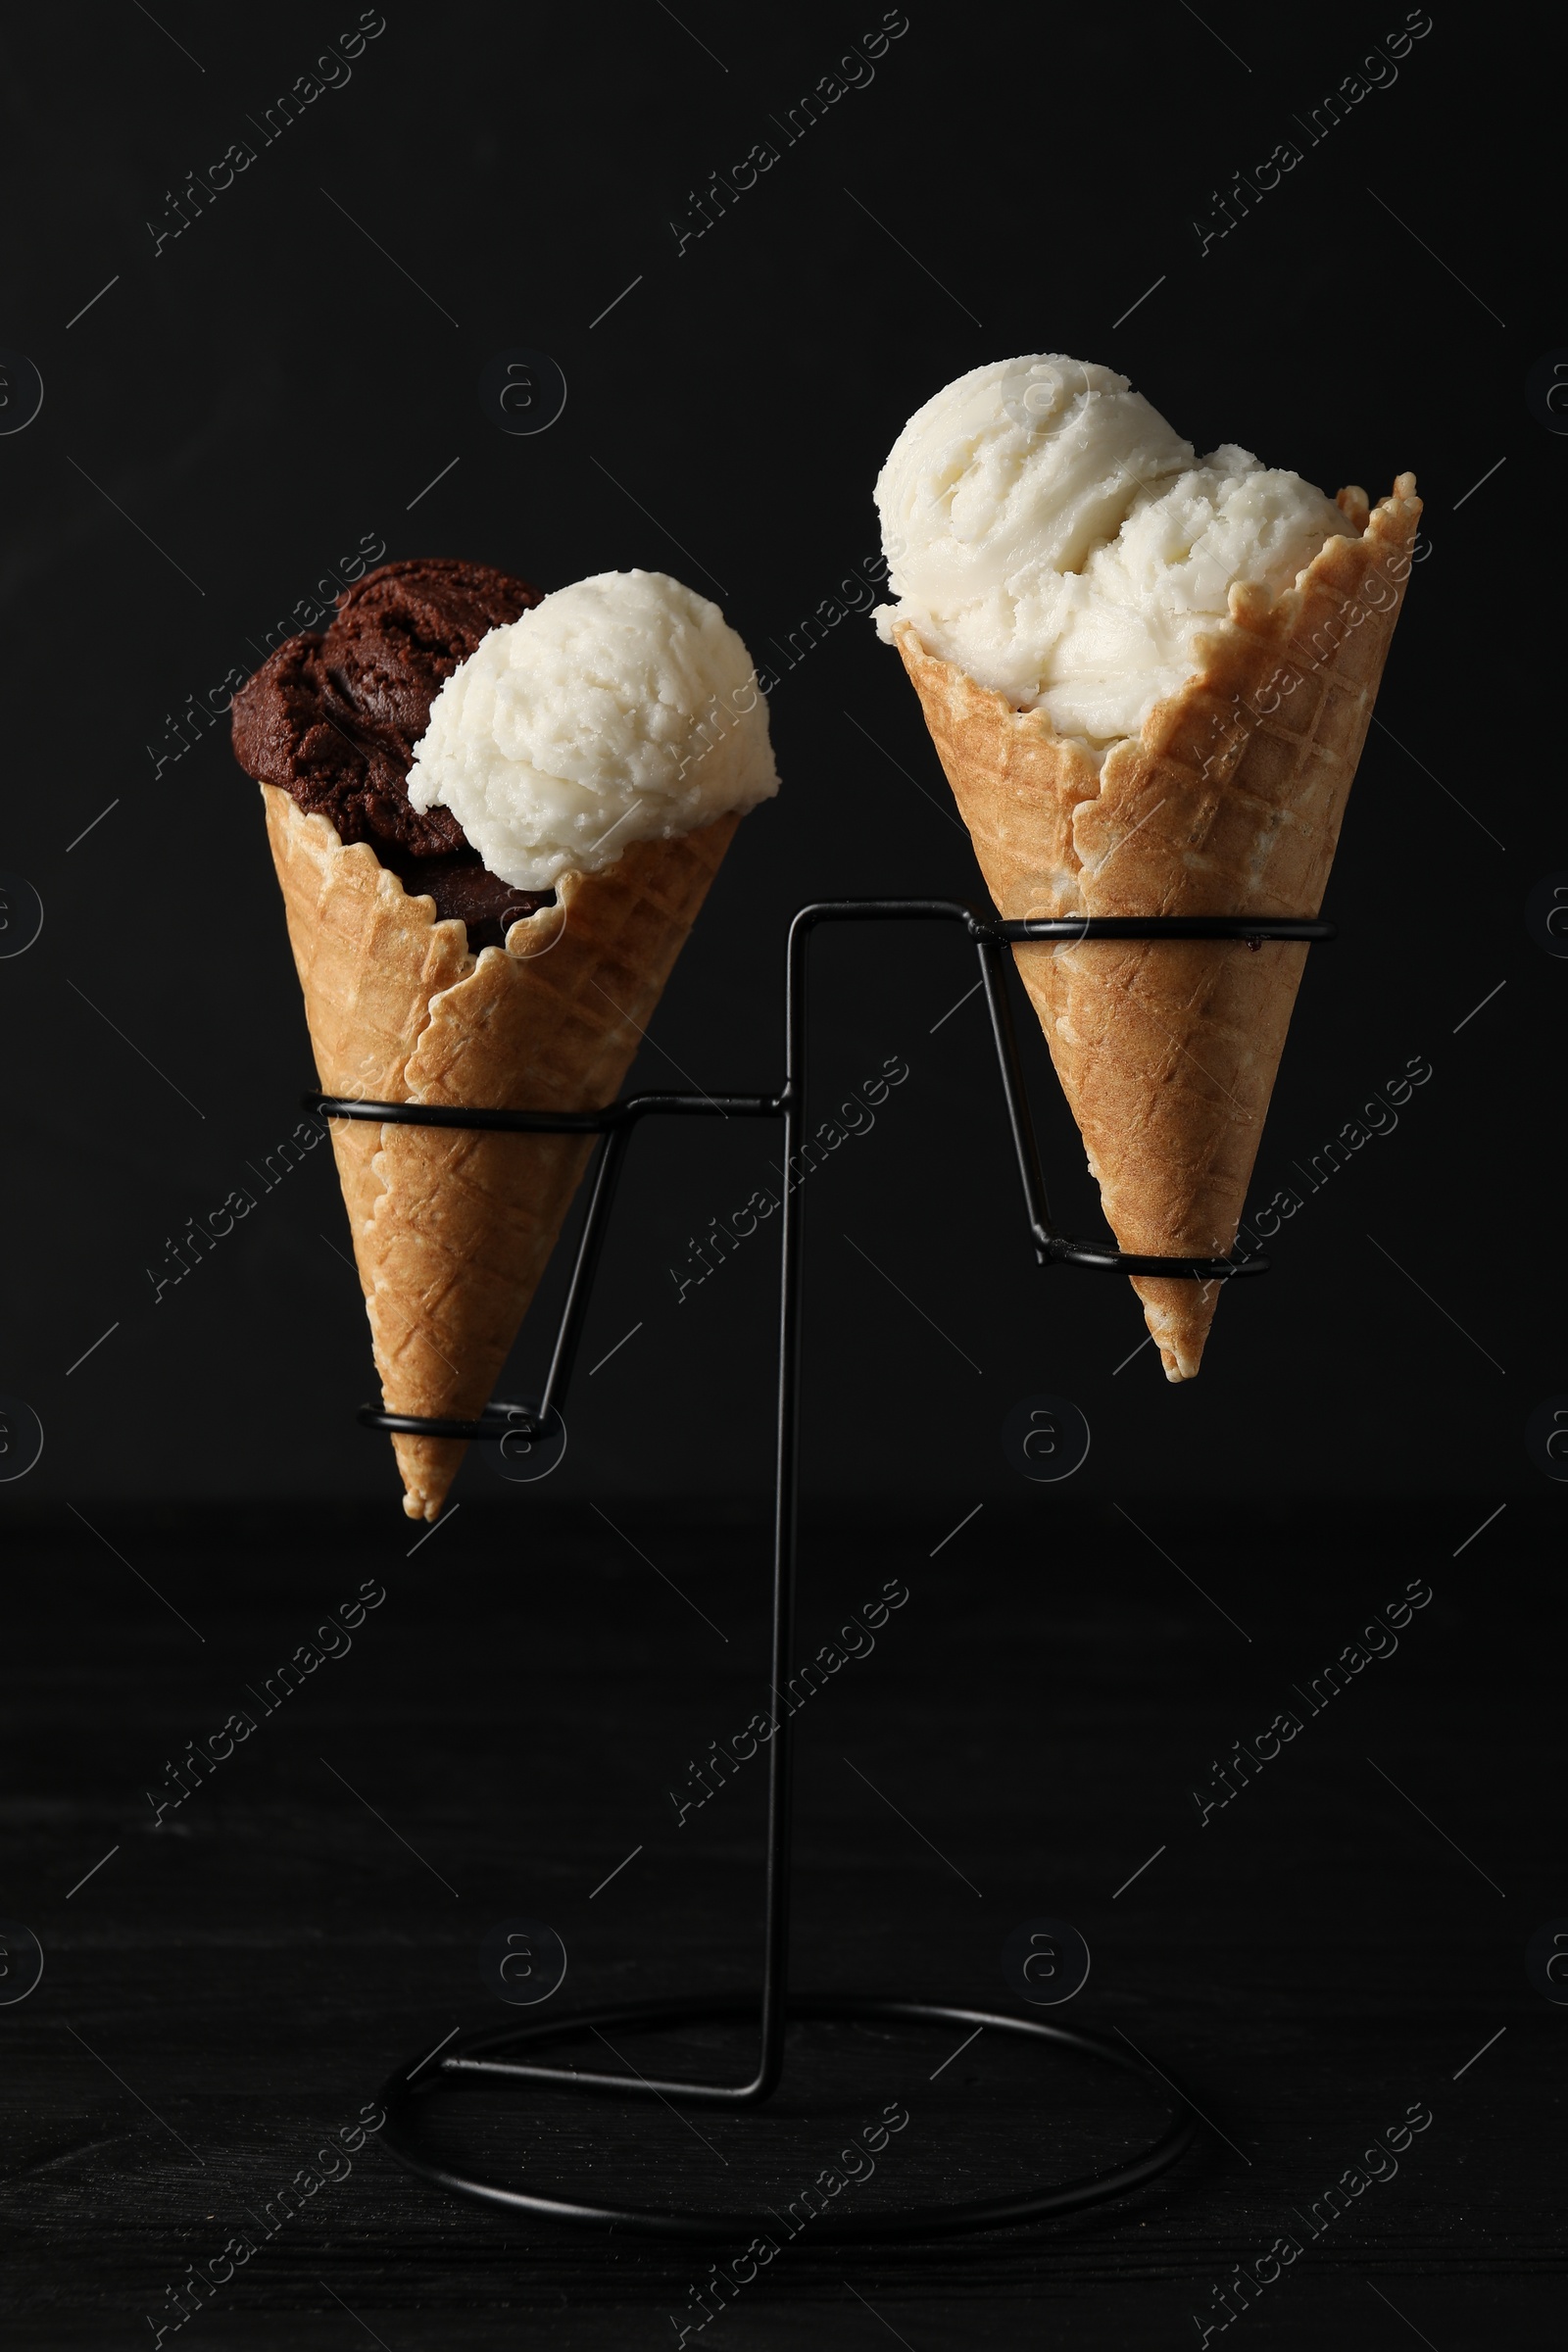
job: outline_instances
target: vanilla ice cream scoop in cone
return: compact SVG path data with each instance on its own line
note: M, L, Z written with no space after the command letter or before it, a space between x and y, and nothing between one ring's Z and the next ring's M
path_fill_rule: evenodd
M1004 916L1316 915L1407 576L1421 506L1407 473L1374 512L1358 487L1325 494L1227 444L1202 460L1112 370L1057 356L1027 357L972 370L930 400L901 432L876 486L894 603L876 612L878 632L902 654L995 903ZM1224 1256L1234 1244L1306 951L1302 944L1147 940L1021 945L1014 950L1120 1248L1142 1255ZM1221 1285L1179 1278L1133 1278L1169 1380L1196 1375Z
M660 573L605 573L547 597L479 565L391 564L349 591L326 637L291 639L236 697L234 734L239 762L260 781L321 1087L329 1095L456 1106L583 1111L613 1100L742 813L777 790L764 703L744 645L712 604ZM487 1403L593 1148L589 1139L336 1121L332 1136L387 1410L416 1417L470 1419ZM410 1517L437 1517L465 1448L461 1441L399 1434L394 1441Z

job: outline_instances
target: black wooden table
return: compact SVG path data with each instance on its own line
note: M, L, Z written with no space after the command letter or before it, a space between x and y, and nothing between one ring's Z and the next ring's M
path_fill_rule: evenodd
M761 1523L566 1509L523 1493L493 1510L469 1503L421 1541L395 1514L12 1515L5 1577L5 1922L41 1939L43 1980L0 2011L5 2111L3 2310L17 2345L283 2345L293 2352L447 2347L1163 2347L1226 2339L1459 2351L1560 2340L1565 2266L1562 2059L1568 2017L1527 1981L1527 1939L1568 1910L1562 1864L1561 1567L1550 1520L1516 1504L1466 1544L1496 1499L1407 1512L1285 1509L1231 1522L1147 1499L1116 1508L1048 1496L1028 1518L868 1524L818 1511L804 1551L801 1653L837 1656L801 1713L794 1983L1021 2010L1000 1966L1008 1932L1040 1917L1075 1924L1094 1965L1061 2020L1123 2035L1187 2085L1205 2128L1177 2170L1113 2209L974 2239L861 2249L814 2245L807 2225L744 2283L744 2250L596 2235L455 2202L399 2169L369 2125L384 2071L459 2028L508 2016L479 1974L485 1932L517 1917L553 1926L570 1955L556 2010L750 1984L757 1954L761 1766L693 1774L768 1703L761 1671L768 1543ZM1152 2136L1159 2119L1137 2084L980 2036L842 2027L804 2033L775 2104L752 2119L567 2097L444 2099L435 2132L528 2181L784 2208L891 2104L908 2114L853 2195L865 2210L1083 2171ZM746 2044L706 2029L672 2055L740 2073ZM908 1595L863 1640L853 1628L890 1583Z

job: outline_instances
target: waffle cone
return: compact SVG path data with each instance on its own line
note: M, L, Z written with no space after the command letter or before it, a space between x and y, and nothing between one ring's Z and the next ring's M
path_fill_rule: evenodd
M1201 644L1202 668L1151 713L1138 738L1117 742L1099 770L1083 746L1055 736L1044 710L1021 710L925 650L908 622L896 638L996 906L1004 917L1217 914L1316 915L1408 574L1421 505L1407 473L1368 518L1364 492L1342 490L1339 503L1359 537L1331 537L1297 585L1271 604L1264 593L1233 588L1229 614ZM1302 944L1148 941L1020 945L1014 951L1119 1247L1143 1254L1225 1255L1234 1245L1305 956ZM1195 1377L1222 1284L1133 1277L1170 1381Z
M562 875L555 905L511 927L506 946L469 954L465 924L436 918L432 899L409 895L367 844L344 845L326 817L304 813L284 790L261 786L320 1086L327 1095L459 1106L583 1110L613 1100L739 819L735 814L671 841L633 843L602 873ZM546 1264L593 1147L591 1137L491 1134L337 1120L332 1138L386 1410L417 1416L471 1418L486 1404ZM409 1516L434 1520L466 1449L462 1441L394 1436Z

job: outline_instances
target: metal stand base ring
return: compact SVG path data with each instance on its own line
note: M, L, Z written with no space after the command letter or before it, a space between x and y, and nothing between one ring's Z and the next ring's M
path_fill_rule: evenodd
M776 2209L722 2211L642 2207L533 2192L456 2168L425 2153L418 2143L417 2105L432 2088L475 2085L573 2087L572 2070L513 2069L502 2054L591 2031L668 2030L685 2024L756 2019L755 1997L641 2002L573 2017L469 2033L447 2044L436 2064L428 2055L390 2077L379 2094L387 2119L382 2139L405 2166L448 2190L509 2209L562 2221L613 2226L640 2233L710 2242L764 2236L778 2247L803 2230L810 2243L858 2242L956 2234L1017 2225L1109 2201L1152 2180L1177 2162L1194 2138L1195 2118L1185 2104L1163 2133L1142 2152L1097 2173L1014 2193L856 2215L827 2209L792 2226ZM832 1995L792 1997L787 2004L790 2022L948 2026L973 2034L979 2029L1091 2057L1137 2076L1168 2106L1176 2086L1130 2051L1102 2036L1026 2017L886 1997ZM638 2097L641 2084L628 2076L625 2092Z

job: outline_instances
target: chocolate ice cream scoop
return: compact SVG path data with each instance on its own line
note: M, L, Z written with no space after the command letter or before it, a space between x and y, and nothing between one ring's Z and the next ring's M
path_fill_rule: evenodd
M506 927L550 902L553 893L523 893L490 873L448 809L417 813L407 801L406 780L437 693L492 628L513 621L541 601L540 591L488 565L422 558L382 565L347 591L325 635L302 634L285 642L233 698L232 732L236 759L251 777L285 789L305 810L325 814L345 843L365 841L410 892L433 897L438 917L465 920L471 948L503 944Z

